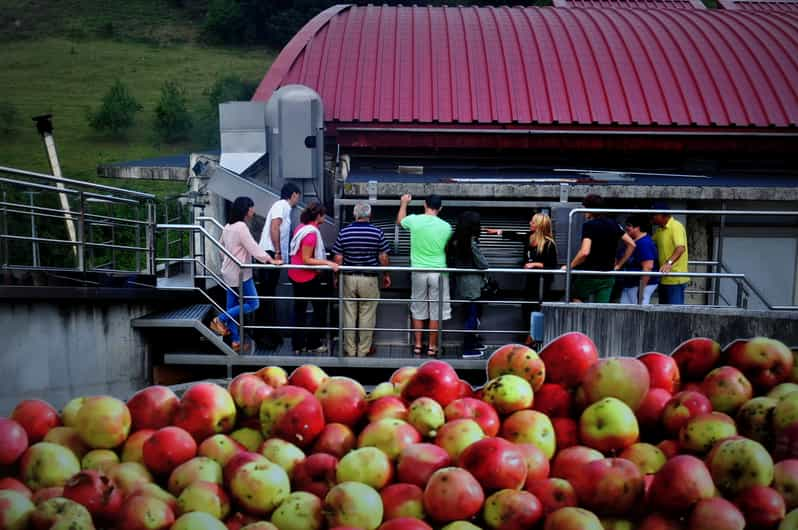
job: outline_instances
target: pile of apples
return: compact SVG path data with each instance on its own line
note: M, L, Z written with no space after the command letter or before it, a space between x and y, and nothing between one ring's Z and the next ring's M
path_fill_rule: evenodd
M0 418L0 530L42 529L193 530L469 530L603 530L687 530L798 529L798 370L792 350L779 341L762 337L736 340L723 348L710 338L690 338L668 355L651 351L634 357L600 357L592 339L574 331L558 337L538 352L513 343L497 349L487 361L487 382L475 390L444 360L430 360L418 367L403 367L369 393L351 377L331 377L314 364L297 367L290 375L275 365L235 377L226 388L210 382L195 383L180 397L164 385L144 388L125 403L109 395L73 398L60 413L43 400L23 400L8 418Z

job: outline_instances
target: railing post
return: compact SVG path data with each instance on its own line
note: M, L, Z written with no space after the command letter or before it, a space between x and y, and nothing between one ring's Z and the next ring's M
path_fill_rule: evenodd
M736 297L736 307L738 308L742 308L743 306L743 294L742 283L738 278L736 281L737 288Z
M2 243L2 263L4 268L10 265L10 260L8 248L8 239L4 237ZM2 206L2 232L3 236L9 236L8 229L8 221L7 206ZM3 190L3 202L6 203L8 199L7 192Z
M79 195L80 213L78 227L78 250L77 248L78 269L83 272L86 272L85 249L85 200L83 191L79 191ZM71 213L65 212L65 216L70 216Z
M443 321L443 295L444 275L447 274L440 271L438 281L438 300L439 304L438 311L438 350L440 353L443 349L443 328L444 330ZM446 279L448 282L448 277Z
M244 312L244 303L243 280L243 267L239 267L239 285L238 287L239 303L239 354L241 353L245 343Z
M155 207L153 201L149 200L147 202L147 219L148 223L147 230L147 251L148 255L147 260L147 273L152 275L156 274L155 258L156 254L156 233L155 233L157 221Z
M338 311L339 317L338 328L339 338L338 342L339 348L338 355L339 357L344 355L344 346L345 344L344 333L347 333L343 330L344 324L344 306L343 308L344 288L345 274L339 272L338 281L338 300L339 306ZM350 333L355 333L355 331L347 331ZM333 276L337 273L333 272Z
M721 215L718 233L718 243L716 251L716 260L718 263L717 267L722 266L723 256L723 245L726 217L725 215ZM714 299L713 301L714 305L718 305L720 300L720 286L721 280L717 278L713 278L713 284L715 287ZM722 209L726 210L726 204L724 200L721 205Z
M169 232L168 228L163 231L165 243L165 254L167 259L164 274L164 278L169 278L170 274L170 263L167 258L170 258ZM168 198L164 200L164 223L168 225L170 221L169 217L169 213Z
M568 224L566 254L566 266L565 289L565 302L566 304L570 303L571 298L570 294L571 290L571 266L570 266L572 259L571 251L572 247L571 243L572 235L572 227L574 210L569 211Z

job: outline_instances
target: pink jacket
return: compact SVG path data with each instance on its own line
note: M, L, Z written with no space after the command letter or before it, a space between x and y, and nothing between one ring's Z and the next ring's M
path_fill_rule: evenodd
M232 225L228 224L224 227L220 240L221 244L242 264L250 264L253 258L264 258L268 255L254 240L246 223L239 221ZM223 261L221 269L222 278L228 286L239 287L239 266L223 252ZM246 281L252 278L252 268L244 268L242 277L242 281Z

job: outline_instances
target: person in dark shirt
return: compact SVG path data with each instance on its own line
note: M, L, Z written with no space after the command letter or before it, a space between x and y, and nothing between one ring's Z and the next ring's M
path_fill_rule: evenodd
M624 270L633 271L650 271L658 269L658 254L656 245L648 233L648 223L646 217L641 215L630 215L625 222L626 232L635 242L636 246L632 255L624 265ZM659 276L624 276L620 278L621 288L620 304L636 304L649 305L651 296L659 284Z
M581 247L570 264L572 269L590 271L606 271L619 270L632 254L636 244L618 223L598 212L589 212L585 214L587 220L582 227ZM609 303L615 279L605 275L591 277L586 275L577 275L572 283L571 298L573 302L586 302ZM588 194L582 203L585 208L604 208L603 198L595 194ZM627 248L620 259L616 259L616 250L621 239Z
M497 229L486 229L487 233L499 235L503 238L524 243L525 249L524 269L542 269L546 270L557 269L557 251L555 241L553 237L551 220L548 215L541 213L535 213L529 221L530 230L526 232L508 231ZM551 299L551 286L553 279L553 274L527 274L524 292L524 298L528 303L522 303L522 317L524 325L529 327L531 312L540 310L542 301ZM528 335L527 341L530 345L533 341Z
M373 353L373 332L376 322L378 299L380 295L377 270L344 273L342 277L344 298L366 298L372 300L344 300L343 305L343 323L345 328L361 327L357 333L353 330L344 330L343 347L346 356L367 356ZM390 247L384 236L383 230L370 223L371 207L367 202L357 202L353 209L354 221L340 231L332 249L335 262L341 265L371 267L388 266ZM382 278L382 288L389 288L391 284L390 272L384 271Z

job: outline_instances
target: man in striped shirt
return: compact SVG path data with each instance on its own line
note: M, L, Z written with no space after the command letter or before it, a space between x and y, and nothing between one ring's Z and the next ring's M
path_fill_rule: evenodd
M367 202L357 202L353 210L354 221L340 231L332 249L335 262L347 266L374 267L374 271L361 271L342 273L343 298L358 298L375 299L363 301L352 300L343 302L343 323L345 328L361 327L357 334L354 330L344 331L343 348L346 356L366 356L373 353L372 345L373 333L371 329L375 327L378 302L380 295L377 267L390 265L388 255L390 248L385 238L383 230L370 223L371 207ZM382 288L388 288L391 284L390 274L386 271L382 277Z

